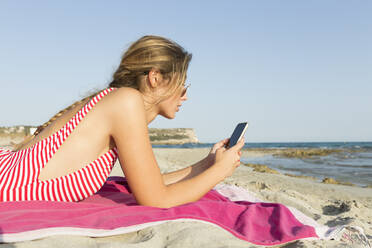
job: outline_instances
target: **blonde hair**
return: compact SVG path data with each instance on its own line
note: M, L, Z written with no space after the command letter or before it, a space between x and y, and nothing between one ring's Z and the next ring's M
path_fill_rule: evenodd
M173 94L176 89L186 81L186 74L192 55L175 42L159 36L147 35L149 36L144 36L133 43L130 46L123 55L119 66L113 75L113 78L107 87L116 87L114 88L128 87L136 89L143 93L148 90L148 85L144 79L150 70L155 69L159 71L169 83L169 93L161 97L158 101L168 97ZM42 125L39 126L33 135L29 136L22 142L16 146L15 150L19 149L25 144L31 140L37 135L46 127L55 120L66 112L85 101L94 97L99 91L98 91L76 102L64 109L60 111Z

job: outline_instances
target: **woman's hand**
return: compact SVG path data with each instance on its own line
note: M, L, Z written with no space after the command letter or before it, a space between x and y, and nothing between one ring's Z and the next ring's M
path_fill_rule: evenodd
M224 179L225 178L231 176L236 168L240 165L241 149L243 148L244 144L244 138L242 138L237 144L232 147L228 149L221 145L217 146L217 144L226 144L228 140L228 138L226 142L226 139L218 143L213 147L211 152L214 151L215 157L215 166L221 169L222 174ZM212 150L214 149L216 145L217 150Z
M226 139L222 140L215 144L214 145L210 151L207 157L206 158L207 168L209 168L211 166L215 163L216 152L217 150L226 146L229 140L227 137Z

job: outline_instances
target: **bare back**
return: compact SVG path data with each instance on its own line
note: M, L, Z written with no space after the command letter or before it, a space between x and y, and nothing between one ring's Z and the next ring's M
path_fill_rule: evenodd
M123 171L134 196L139 204L154 206L168 206L174 200L165 198L166 194L166 189L160 169L157 164L152 148L148 133L148 122L149 118L145 109L143 96L138 90L123 87L111 92L101 99L81 120L50 159L45 164L39 175L38 179L42 181L66 175L77 171L98 158L102 154L107 152L114 146ZM23 148L27 148L44 138L48 137L58 130L81 108L83 104L71 110L66 112L38 135L37 139L23 146ZM177 195L179 191L174 191Z
M116 146L108 131L108 121L105 114L108 111L104 111L109 107L105 102L105 98L110 96L108 94L92 108L67 138L41 171L39 175L39 180L46 180L66 175L72 172L77 171L109 150ZM89 100L88 99L60 116L49 125L32 140L22 146L20 149L26 149L32 146L41 140L50 136L62 128Z

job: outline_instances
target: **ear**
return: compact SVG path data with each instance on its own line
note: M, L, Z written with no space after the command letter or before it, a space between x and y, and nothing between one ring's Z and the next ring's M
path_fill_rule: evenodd
M149 83L152 88L156 88L159 84L161 80L161 75L160 71L155 68L153 68L149 71L148 75Z

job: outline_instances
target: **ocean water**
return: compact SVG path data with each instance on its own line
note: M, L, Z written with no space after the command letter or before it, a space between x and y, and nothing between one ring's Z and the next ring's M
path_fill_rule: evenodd
M287 158L269 155L261 157L251 158L244 157L241 159L243 163L249 163L264 164L283 173L288 173L297 175L312 176L320 180L326 177L330 177L340 181L353 183L361 186L372 185L372 142L305 142L303 143L246 143L244 148L275 149L297 148L301 149L310 148L333 149L340 149L341 153L332 153L326 156L313 156L310 158ZM152 147L183 148L191 148L212 147L214 144L206 143L198 144L168 145L155 145Z

